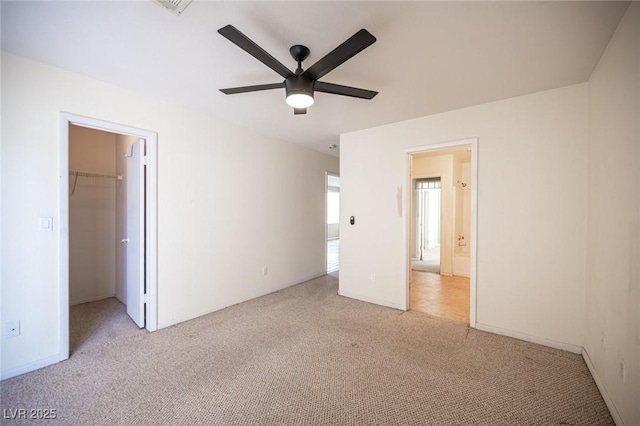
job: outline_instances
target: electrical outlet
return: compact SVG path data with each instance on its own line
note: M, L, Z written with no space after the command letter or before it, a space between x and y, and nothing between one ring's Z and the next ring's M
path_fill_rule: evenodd
M20 322L18 321L10 321L5 323L5 334L6 338L10 338L19 336L20 334Z
M370 278L370 279L373 284L376 280L376 275L375 273L371 273Z
M265 276L268 274L268 267L266 266L265 265L262 269L262 275Z

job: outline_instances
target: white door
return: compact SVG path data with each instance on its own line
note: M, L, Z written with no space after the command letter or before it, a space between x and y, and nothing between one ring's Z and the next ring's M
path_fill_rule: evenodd
M145 327L145 229L144 154L144 140L138 140L131 148L131 156L127 156L126 183L126 236L123 240L126 244L126 299L127 313L140 328Z

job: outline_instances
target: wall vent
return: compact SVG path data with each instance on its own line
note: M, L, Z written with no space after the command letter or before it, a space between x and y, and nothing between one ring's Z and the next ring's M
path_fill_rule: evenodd
M179 16L187 7L193 0L152 0L156 3L160 5L174 13Z

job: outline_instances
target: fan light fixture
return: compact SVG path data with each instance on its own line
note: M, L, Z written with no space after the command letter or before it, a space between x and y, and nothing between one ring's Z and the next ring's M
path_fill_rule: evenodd
M293 108L304 109L314 104L314 81L298 74L289 77L285 80L286 96L286 103Z
M302 93L295 93L287 96L286 103L290 106L294 108L306 108L311 106L314 102L314 98L308 94Z

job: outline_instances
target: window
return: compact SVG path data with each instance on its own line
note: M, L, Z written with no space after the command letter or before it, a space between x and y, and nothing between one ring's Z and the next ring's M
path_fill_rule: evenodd
M435 178L425 178L417 179L415 180L416 188L414 189L437 189L441 188L441 180L440 176Z

